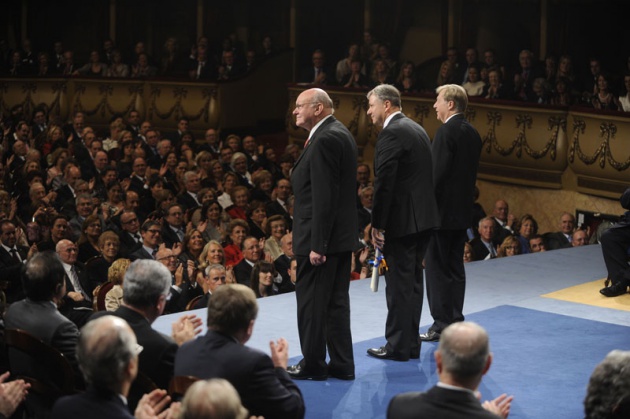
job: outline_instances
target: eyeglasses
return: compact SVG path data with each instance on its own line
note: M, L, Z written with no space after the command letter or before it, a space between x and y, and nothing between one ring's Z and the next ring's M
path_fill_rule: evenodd
M70 249L65 249L64 252L69 253L77 253L78 251L78 249L76 248L68 248Z
M225 282L226 280L226 276L218 276L220 277L208 278L214 282Z
M150 229L146 231L153 234L161 234L161 231L156 229Z
M132 219L131 219L127 221L123 222L123 224L129 224L133 223L138 222L138 218L134 218Z
M319 102L309 102L307 103L297 104L295 105L295 109L299 110L303 108L304 106L309 105L315 104L319 104Z
M171 256L167 256L157 259L158 261L167 260L172 260L177 259L177 257L173 255L169 255Z

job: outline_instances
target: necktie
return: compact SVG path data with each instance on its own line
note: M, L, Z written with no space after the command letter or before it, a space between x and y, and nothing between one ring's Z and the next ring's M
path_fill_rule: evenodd
M10 251L12 256L12 258L15 264L17 264L21 263L21 261L18 254L16 249L14 248L13 247Z
M152 252L152 258L155 260L156 259L157 249L154 249Z
M142 239L139 233L135 233L133 236L137 244L138 243L142 243Z
M73 265L71 268L71 281L74 288L76 292L81 293L85 299L85 300L90 301L92 300L82 288L75 268Z
M310 141L310 136L306 141L304 145L304 149L307 147Z

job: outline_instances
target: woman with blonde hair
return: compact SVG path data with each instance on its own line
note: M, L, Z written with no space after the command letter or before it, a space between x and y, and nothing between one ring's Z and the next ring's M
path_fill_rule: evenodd
M515 236L509 235L504 240L499 247L497 254L497 258L513 256L521 254L521 245L519 240Z
M124 276L131 262L129 259L122 258L113 262L108 271L108 281L115 285L107 293L105 297L105 306L107 311L114 311L122 305L123 295L123 288Z

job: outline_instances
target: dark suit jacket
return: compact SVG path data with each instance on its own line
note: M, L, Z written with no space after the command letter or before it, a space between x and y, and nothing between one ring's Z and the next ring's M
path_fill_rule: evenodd
M60 313L52 301L33 301L28 298L11 304L5 316L5 329L21 329L27 332L58 350L66 357L75 370L76 377L80 377L76 355L76 345L78 341L79 331L76 325ZM21 372L28 374L33 368L36 372L43 366L34 366L27 362L12 373L17 376Z
M282 215L285 219L288 230L292 230L292 225L293 221L290 215L278 201L274 200L267 203L266 208L267 218L277 214Z
M4 249L4 247L0 246L0 281L7 281L7 288L5 292L8 302L10 303L24 298L24 293L21 281L21 271L24 263L15 262L11 254ZM16 248L23 262L26 260L29 249L25 247L16 245Z
M120 239L120 248L119 252L122 257L128 258L130 254L138 250L143 244L137 242L131 237L127 231L121 230L118 235Z
M161 233L162 240L167 248L172 248L174 243L181 242L180 238L174 230L170 227L168 223L164 222L164 225L162 226ZM185 226L183 226L183 227L185 231Z
M290 259L286 255L282 254L273 262L277 272L282 276L282 282L278 286L278 290L280 294L285 293L291 292L295 291L295 284L292 283L288 271L290 267Z
M177 202L182 205L184 206L184 211L194 209L199 207L198 203L195 200L192 196L185 191L183 193L177 196Z
M432 146L432 153L435 193L441 218L441 228L447 230L457 230L469 228L472 222L472 211L474 199L474 189L482 143L478 132L466 120L463 114L458 114L451 117L448 122L438 128Z
M435 386L425 393L415 392L406 393L395 396L390 402L387 414L387 419L421 419L425 418L430 419L436 418L445 419L496 419L499 417L485 410L472 393L468 392L442 388Z
M253 268L247 261L243 258L238 264L234 266L234 273L237 283L245 285L249 287L251 286L251 275Z
M295 255L308 256L312 250L323 255L356 250L357 243L356 180L357 156L357 147L352 135L344 125L332 116L325 120L311 137L309 143L295 163L291 177L292 189L295 193L293 228L293 249Z
M392 118L387 126L380 133L377 140L374 165L375 177L375 186L372 213L372 227L385 230L387 237L400 237L425 231L439 226L439 217L433 187L433 177L430 139L423 128L401 113Z
M304 402L300 391L283 368L274 368L270 357L259 351L240 344L232 337L223 335L209 330L205 335L184 344L178 351L175 362L175 375L192 375L203 379L218 378L224 378L232 384L240 395L243 404L249 411L249 415L260 416L267 418L302 418L304 414Z
M562 232L558 231L558 232L549 233L545 233L543 236L546 246L546 250L553 250L572 247L571 243L570 243L566 237Z
M133 418L128 407L117 394L110 392L89 387L86 392L60 398L53 407L51 419L81 419L88 417L91 419L100 419L121 418L119 419Z
M151 254L149 254L142 246L138 248L138 249L131 253L129 255L130 260L133 261L140 259L154 259Z
M169 382L173 375L175 356L179 346L168 336L162 334L154 330L148 320L141 314L125 306L121 306L115 312L100 312L95 315L99 317L102 315L113 314L126 320L136 336L138 343L143 347L143 351L139 354L139 370L147 376L161 389L168 389Z
M479 237L474 237L470 242L473 252L473 256L475 261L480 260L484 260L488 256L489 252L488 248L486 246Z

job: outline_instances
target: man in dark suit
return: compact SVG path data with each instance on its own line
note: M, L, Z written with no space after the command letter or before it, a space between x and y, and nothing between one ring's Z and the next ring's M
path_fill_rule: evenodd
M267 203L266 206L267 217L270 217L274 215L282 215L285 219L288 230L292 230L292 219L289 213L288 199L291 195L291 182L287 179L279 179L276 188L276 199Z
M1 220L0 225L1 232L0 239L0 285L3 289L6 295L8 304L23 298L23 288L20 280L22 266L37 250L36 245L30 248L16 245L17 240L15 222L8 220Z
M177 202L183 206L183 210L192 213L193 210L201 206L201 204L197 195L201 188L201 181L198 172L194 171L188 171L184 173L183 181L185 190L177 197Z
M424 129L401 112L400 92L392 85L379 85L367 94L369 102L368 114L375 126L384 126L378 137L375 153L374 168L375 176L372 212L372 239L374 244L382 250L388 266L386 277L386 296L388 311L385 330L386 345L368 350L368 355L381 359L390 359L401 361L419 358L420 348L418 333L423 297L423 260L432 229L439 226L439 218L433 188L433 176L430 139Z
M226 281L226 270L224 266L219 264L211 264L205 268L204 274L201 286L202 286L204 294L194 305L192 309L204 309L208 307L208 303L214 291L220 286L225 285Z
M387 419L424 418L457 419L496 419L500 417L507 418L513 397L504 394L491 401L480 403L475 393L482 378L489 369L492 362L492 355L489 351L489 339L485 330L477 324L470 322L461 322L450 325L443 330L438 350L434 354L439 376L439 383L425 393L413 392L397 395L391 401L388 408Z
M573 247L572 246L572 237L575 227L575 218L571 213L564 212L560 218L560 231L556 232L546 233L543 236L545 240L547 250L553 250Z
M88 323L81 331L81 335L77 349L77 354L85 380L88 384L87 391L58 399L53 406L51 419L61 419L84 418L88 413L91 419L124 418L133 418L127 403L127 398L132 383L136 377L138 369L138 355L141 349L131 328L123 319L113 316L104 316ZM151 393L152 397L144 398L137 411L142 411L146 405L153 408L157 404L157 400L151 402L150 398L162 399L167 396L163 390L156 389Z
M60 307L60 312L76 324L80 328L86 323L88 318L92 315L92 295L89 294L90 286L88 282L87 274L82 263L77 262L78 248L71 240L63 239L56 244L56 251L66 272L66 293L63 298L63 303Z
M150 259L154 260L156 257L158 247L161 242L161 232L160 223L153 221L146 221L141 228L142 245L136 250L129 254L129 258L133 261L139 259Z
M242 247L243 259L238 264L234 266L234 274L237 282L244 285L249 286L251 285L251 274L255 263L260 260L262 249L260 248L259 241L255 237L249 236L243 240Z
M240 284L231 284L218 287L209 301L207 322L208 332L203 336L183 345L177 353L175 360L175 374L179 376L184 375L192 375L203 379L222 378L230 382L238 392L243 404L249 411L250 415L272 418L304 418L304 402L300 391L287 373L288 345L285 339L281 338L276 342L270 342L271 358L262 352L245 346L252 334L258 308L255 295L252 289Z
M173 337L161 334L152 328L151 324L163 313L171 287L171 274L165 266L156 261L148 260L140 260L132 263L126 272L123 285L123 305L112 313L102 312L97 313L94 317L98 317L109 314L113 314L126 320L136 336L138 343L144 348L139 357L139 371L146 375L160 388L166 389L173 375L174 361L178 346L192 339L200 330L201 320L194 316L183 316L173 324Z
M300 82L318 85L328 85L333 84L334 76L334 72L325 65L325 55L323 51L317 48L312 55L312 65L305 67L302 71L300 78Z
M611 285L600 290L601 294L607 297L613 297L626 294L630 283L630 267L627 262L628 254L628 250L630 247L630 188L628 188L620 198L620 202L623 208L627 210L619 222L613 224L610 228L603 232L600 240L602 249L603 256Z
M76 325L58 311L57 307L61 302L66 294L66 273L60 259L54 252L47 251L35 254L26 264L23 279L24 288L26 293L26 299L16 302L10 306L5 317L5 329L21 329L25 331L61 352L72 366L77 377L80 375L76 356L76 345L79 335L79 331ZM41 372L46 369L42 366L33 365L32 361L24 360L24 364L20 361L18 367L13 367L12 372L15 375Z
M495 258L497 257L497 251L492 240L494 232L494 221L492 217L486 217L479 221L478 236L472 239L470 243L472 247L474 260L483 260ZM426 336L421 336L422 339L428 340L431 331L429 331ZM439 336L437 336L438 340Z
M310 131L306 147L294 165L291 180L295 197L293 227L293 250L298 263L298 281L296 285L298 324L303 360L287 369L293 378L324 380L330 375L342 379L354 379L354 361L350 326L349 285L352 252L357 246L356 180L357 150L355 141L346 127L332 116L334 111L332 101L326 92L320 89L308 89L298 96L295 107L296 125ZM331 364L326 365L326 350L327 346Z
M130 254L141 248L143 243L142 238L139 232L140 230L140 226L138 217L134 211L125 210L120 216L120 221L121 229L118 235L120 240L120 249L119 251L122 257L128 258Z
M181 204L176 203L170 205L166 211L161 232L162 241L166 247L171 248L176 244L182 244L185 234L185 226L184 222L185 218L184 210Z
M481 138L473 126L467 122L464 116L468 102L467 92L460 86L452 84L437 87L438 96L434 105L438 119L444 124L438 128L432 146L433 172L436 198L440 215L440 229L434 231L426 256L426 272L427 296L434 323L426 334L420 336L423 341L437 341L442 330L451 323L464 320L462 312L464 300L465 284L465 273L463 261L464 245L467 239L466 229L471 225L475 186L478 163L482 145Z

